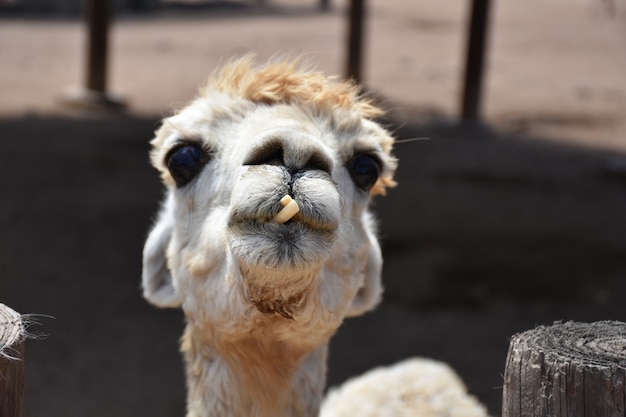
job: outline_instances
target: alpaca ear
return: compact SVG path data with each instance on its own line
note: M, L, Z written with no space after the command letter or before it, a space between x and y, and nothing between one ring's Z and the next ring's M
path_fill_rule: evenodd
M370 248L364 272L364 280L363 285L358 291L347 314L348 318L361 315L377 306L381 300L383 291L382 280L382 253L378 241L369 227L367 233L370 244Z
M174 222L173 210L169 209L172 205L167 202L163 207L154 226L149 234L144 247L143 256L142 284L144 297L151 303L159 307L179 307L182 303L181 298L173 283L172 276L167 264L167 260L166 253L172 234Z

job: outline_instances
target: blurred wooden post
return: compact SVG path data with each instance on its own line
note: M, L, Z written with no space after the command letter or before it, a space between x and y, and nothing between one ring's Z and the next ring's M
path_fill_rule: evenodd
M84 87L76 91L68 91L63 95L62 100L66 104L82 107L109 108L119 108L124 105L123 100L107 92L107 85L110 17L111 13L109 0L88 0L87 5L86 21L87 25L87 43Z
M603 321L589 324L570 322L540 327L514 336L510 344L504 378L502 417L623 417L625 413L626 349L626 323L611 321Z
M348 34L347 57L346 78L351 79L358 83L362 82L362 76L361 72L362 64L363 35L365 11L365 0L351 0L350 3L349 17Z
M470 21L468 27L464 80L462 100L462 112L461 116L464 121L476 121L480 119L480 111L482 95L482 90L484 70L484 59L487 40L487 30L489 23L489 12L490 0L473 0L472 5Z
M23 406L24 374L24 352L25 328L20 314L17 313L3 304L0 304L0 417L21 417Z
M87 65L86 74L86 90L103 93L106 91L108 46L108 37L110 21L110 8L108 0L89 0L87 14L88 30Z

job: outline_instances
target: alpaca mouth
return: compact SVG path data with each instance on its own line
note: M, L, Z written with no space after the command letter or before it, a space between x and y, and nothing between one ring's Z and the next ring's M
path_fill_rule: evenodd
M265 213L250 213L236 212L231 215L228 234L229 244L234 255L248 265L255 265L271 268L298 268L310 266L321 262L326 259L336 239L336 231L338 227L338 222L330 216L325 216L318 212L312 214L309 210L305 209L284 223L278 223L273 220L278 210L269 211Z
M291 230L303 232L307 230L314 233L334 233L338 227L338 219L321 211L311 207L304 206L294 215L284 222L276 222L275 220L279 211L275 210L266 210L262 211L246 209L234 210L229 221L229 229L234 230L245 228L249 228L253 230L257 230L261 233L264 231L287 231Z
M326 242L333 241L335 236L335 232L337 228L336 224L321 223L318 221L312 220L300 215L298 215L283 223L279 223L263 218L247 218L232 219L229 225L229 229L231 234L240 238L244 237L253 238L258 241L272 241L281 247L290 246L311 246L311 244L319 240Z

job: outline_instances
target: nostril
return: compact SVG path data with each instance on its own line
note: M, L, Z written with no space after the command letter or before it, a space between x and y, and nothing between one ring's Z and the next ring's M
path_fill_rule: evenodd
M252 151L248 157L244 161L244 165L261 165L265 164L284 165L284 153L282 143L278 140L273 140L265 143Z
M323 171L330 174L332 170L332 160L326 155L320 152L313 152L304 167L305 170L310 169L314 169Z

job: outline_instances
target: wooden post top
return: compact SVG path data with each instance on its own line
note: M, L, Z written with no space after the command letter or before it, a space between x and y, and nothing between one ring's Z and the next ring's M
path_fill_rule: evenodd
M539 327L513 336L510 344L504 379L502 417L624 417L626 413L626 323L611 321L601 321L593 323L568 322Z
M513 336L511 343L521 350L531 349L544 357L546 361L568 362L599 367L618 367L626 370L626 323L615 321L600 321L592 323L566 322L545 326L540 326L536 328Z

